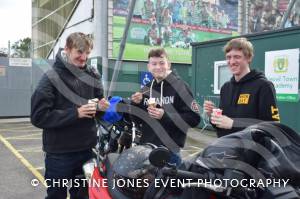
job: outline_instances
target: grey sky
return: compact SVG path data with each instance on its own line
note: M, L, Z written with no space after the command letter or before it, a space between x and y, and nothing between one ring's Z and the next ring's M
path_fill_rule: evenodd
M20 39L22 39L26 37L31 37L31 0L0 0L0 48L5 47L5 49L8 45L8 40L10 40L12 44Z

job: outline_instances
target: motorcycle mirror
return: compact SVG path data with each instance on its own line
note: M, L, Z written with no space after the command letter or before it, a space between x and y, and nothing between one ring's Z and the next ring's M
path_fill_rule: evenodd
M152 150L149 156L149 160L152 165L159 168L162 168L170 161L171 155L170 151L167 148L163 147L159 147Z

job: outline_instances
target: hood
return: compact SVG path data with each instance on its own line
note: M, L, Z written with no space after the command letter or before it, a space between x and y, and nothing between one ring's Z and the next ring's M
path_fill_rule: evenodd
M240 90L242 89L242 85L247 82L250 82L257 79L266 79L266 78L262 72L259 72L253 69L252 70L237 82L233 76L230 81L234 87L231 91L231 94L228 95L232 97L230 104L236 106L238 105L235 103L238 99L239 98Z
M159 82L158 82L154 79L151 81L150 86L150 93L149 97L152 98L153 96L153 90L160 93L160 100L158 104L162 107L163 97L163 95L164 87L168 87L175 84L178 79L180 79L179 76L178 76L172 71L165 79Z
M158 87L160 87L162 83L164 86L171 85L179 79L180 79L180 77L172 71L165 79L159 82L155 81L155 79L153 79L153 88Z
M237 82L234 77L234 76L232 77L230 81L235 84L241 84L245 82L251 81L257 79L266 79L265 75L261 72L257 71L254 69L252 69L252 70Z
M66 69L72 72L72 73L75 72L83 71L87 68L86 64L85 67L81 69L76 66L72 64L67 61L67 57L66 53L65 53L63 48L61 48L56 55L56 59L55 61L54 68L57 69L66 70Z
M86 65L82 68L78 68L78 67L72 64L68 63L66 54L64 53L64 49L62 48L61 47L56 55L56 58L55 62L53 66L54 69L62 71L66 71L72 73L74 76L79 77L83 76L86 73L92 74L94 77L99 78L100 78L100 75L93 67Z

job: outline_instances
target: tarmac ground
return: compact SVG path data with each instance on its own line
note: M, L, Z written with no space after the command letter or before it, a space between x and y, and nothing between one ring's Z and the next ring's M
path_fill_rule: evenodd
M46 191L46 186L41 182L44 182L44 153L42 150L42 130L35 127L30 123L29 118L15 118L13 119L0 119L0 174L1 178L0 185L0 198L11 199L40 199L45 197ZM201 134L199 129L189 129L186 146L182 151L182 158L190 158L216 139L215 133L210 131L205 131Z

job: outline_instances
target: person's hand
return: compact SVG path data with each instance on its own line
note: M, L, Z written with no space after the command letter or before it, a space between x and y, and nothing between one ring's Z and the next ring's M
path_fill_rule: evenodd
M137 92L135 93L131 96L131 100L135 103L137 104L141 103L141 102L143 98L143 94L141 92Z
M211 115L211 120L210 120L212 124L216 125L216 127L226 129L231 129L233 125L233 120L230 118L224 115L217 115L213 113Z
M83 105L78 108L77 107L78 117L81 118L91 118L95 116L96 112L96 104L94 103L89 103L84 105Z
M164 109L160 108L157 108L149 106L147 109L148 110L148 114L149 114L151 118L157 119L161 119L163 117L164 113Z
M211 101L205 100L203 106L205 113L210 117L212 113L214 108L215 108L215 104Z
M108 102L105 98L101 98L103 99L99 100L98 105L98 109L96 110L100 111L104 111L103 112L107 110L108 109L110 105L109 100Z

